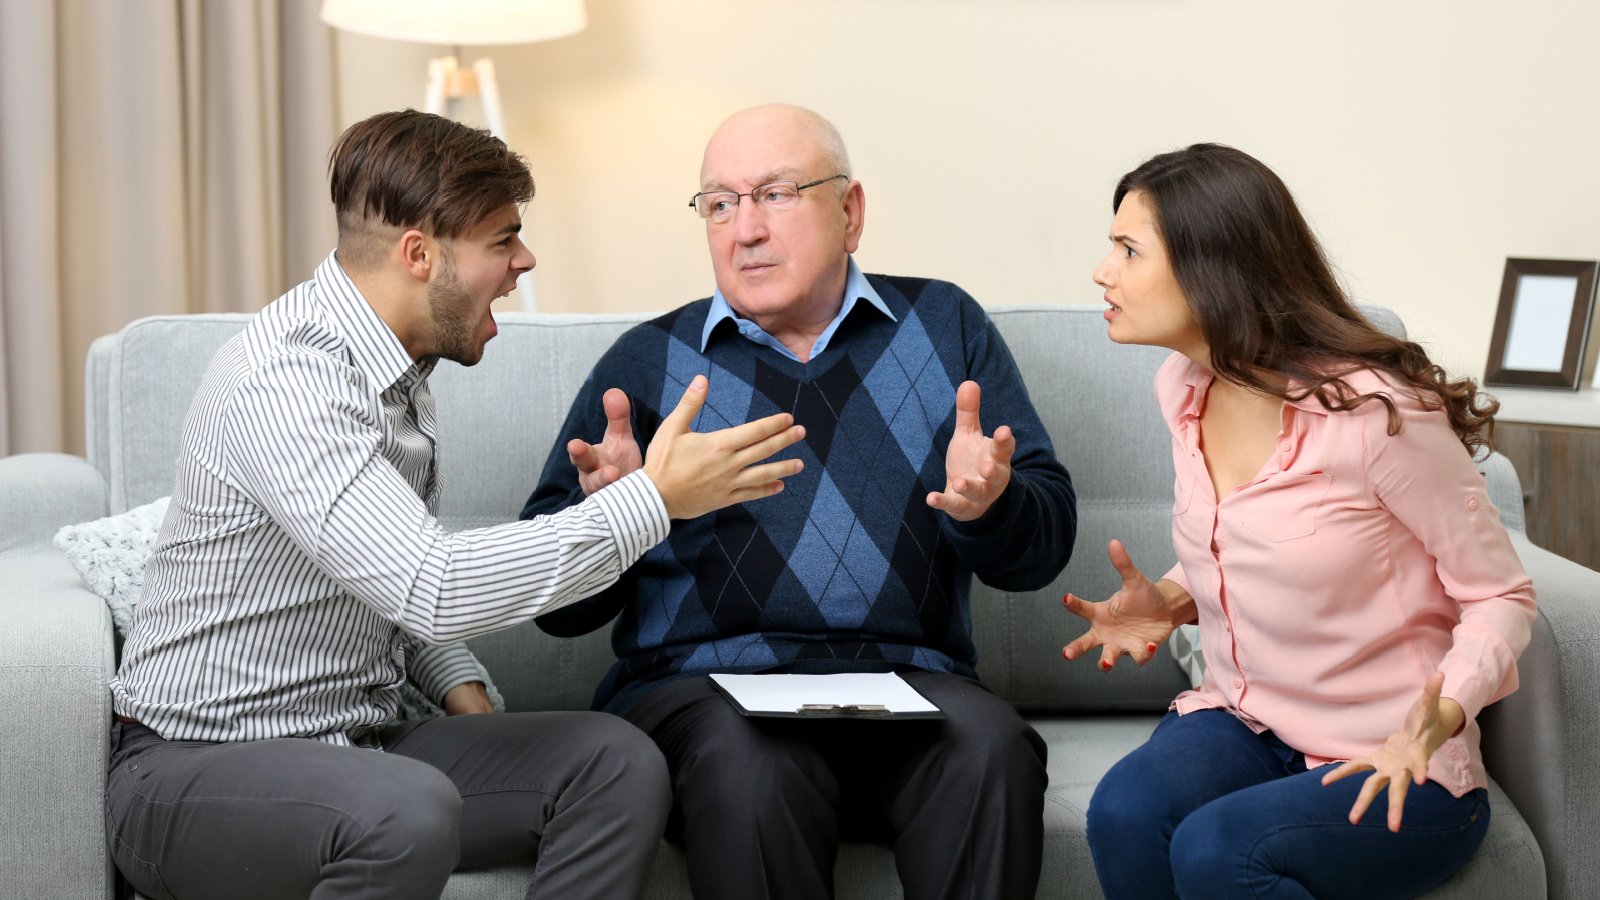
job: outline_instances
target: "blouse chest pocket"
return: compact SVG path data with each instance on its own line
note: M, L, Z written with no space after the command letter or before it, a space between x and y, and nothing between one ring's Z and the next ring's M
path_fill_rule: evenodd
M1269 542L1278 543L1307 537L1315 533L1319 511L1332 485L1332 475L1320 472L1282 475L1253 486L1238 508L1238 518L1248 530Z

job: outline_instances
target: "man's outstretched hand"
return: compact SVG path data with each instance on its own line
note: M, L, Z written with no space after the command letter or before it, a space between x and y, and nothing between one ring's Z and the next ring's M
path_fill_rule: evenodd
M706 433L691 432L690 425L706 401L707 379L697 374L673 412L665 418L646 452L643 468L656 486L672 519L689 519L740 502L768 497L782 490L781 479L800 472L804 465L797 459L760 463L767 458L802 439L806 431L785 412L744 424Z
M1011 475L1011 461L1016 449L1015 438L1009 426L1003 425L996 429L992 438L984 435L980 419L981 390L976 382L966 381L959 386L956 397L956 423L946 454L947 483L944 492L930 492L925 499L929 506L942 510L957 521L971 521L981 517L1008 486Z

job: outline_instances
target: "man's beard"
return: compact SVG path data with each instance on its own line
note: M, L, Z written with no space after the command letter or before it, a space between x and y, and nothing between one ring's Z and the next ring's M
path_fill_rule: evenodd
M473 303L467 291L460 281L452 261L446 256L442 256L440 277L428 286L427 296L436 339L436 356L456 362L464 366L473 366L481 360L485 343L478 340L476 334L476 322L470 319Z

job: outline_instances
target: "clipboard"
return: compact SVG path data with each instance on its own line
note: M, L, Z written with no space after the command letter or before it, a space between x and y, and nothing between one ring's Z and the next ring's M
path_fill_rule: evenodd
M710 675L711 680L741 714L748 717L809 718L842 718L884 720L944 719L945 713L895 673L782 674L717 674Z

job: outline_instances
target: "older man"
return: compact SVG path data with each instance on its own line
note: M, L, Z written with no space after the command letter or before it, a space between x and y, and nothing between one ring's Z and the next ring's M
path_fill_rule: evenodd
M138 890L153 897L266 898L438 898L453 868L519 858L538 861L527 897L626 897L640 894L671 803L661 755L639 732L612 716L564 713L459 715L422 722L396 723L397 687L409 674L454 714L489 710L483 684L459 641L525 620L606 586L668 532L669 518L692 519L722 505L772 495L799 465L793 460L750 465L801 437L785 414L709 436L688 433L705 388L697 381L661 430L643 467L561 514L455 534L440 531L430 374L441 357L473 366L497 330L489 306L535 263L518 234L533 180L525 162L496 138L440 117L408 111L376 115L348 129L329 164L340 242L311 279L267 306L212 360L184 426L176 491L147 572L144 594L111 689L116 713L107 794L107 839L117 866Z
M829 897L840 837L891 842L907 897L1032 897L1041 858L1045 746L1016 712L977 682L968 601L971 574L1015 591L1042 588L1066 565L1075 534L1075 497L1004 343L979 305L950 283L864 275L852 259L862 232L866 202L836 129L811 111L766 105L738 113L721 125L706 147L694 209L704 219L718 291L625 334L598 364L573 408L523 516L566 508L634 470L673 395L698 374L711 382L699 429L781 410L806 427L806 441L787 452L806 464L778 498L684 521L607 591L536 620L553 635L583 634L617 618L613 640L619 659L597 690L595 706L624 715L656 740L668 762L677 800L668 832L687 848L691 882L698 898ZM938 722L801 721L742 717L711 685L709 672L897 672L948 714ZM1006 423L986 437L980 423L980 385L986 413Z

